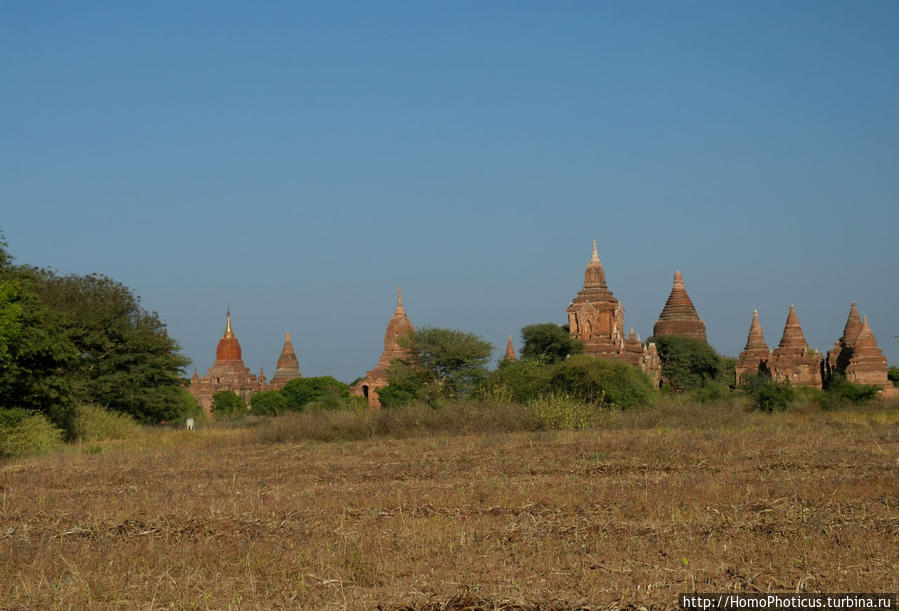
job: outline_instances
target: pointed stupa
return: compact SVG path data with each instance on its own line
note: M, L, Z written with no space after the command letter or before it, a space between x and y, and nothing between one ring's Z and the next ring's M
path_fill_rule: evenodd
M300 371L298 360L294 351L291 340L290 334L288 331L285 335L284 344L276 365L276 372L271 381L270 386L274 389L282 388L289 381L296 378L302 377Z
M791 304L781 340L778 347L775 351L776 354L788 353L803 354L807 351L808 347L796 313L795 306Z
M772 358L769 348L765 342L757 310L754 311L746 344L735 365L736 382L737 386L741 385L746 376L753 376L768 370L768 361Z
M509 361L516 361L517 359L514 349L512 335L508 335L507 347L505 353L504 360Z
M685 289L682 275L680 270L676 270L672 289L657 322L654 326L654 336L674 335L694 339L707 343L705 322L701 319Z
M758 315L758 311L757 309L753 311L753 316L746 344L743 351L759 350L763 350L767 352L769 349L764 339L763 332Z
M886 388L891 386L888 377L888 367L887 360L880 349L868 324L867 315L862 320L862 326L853 346L852 355L846 368L846 378L855 383L880 386Z
M848 347L852 347L863 328L863 323L861 319L855 301L851 302L850 311L844 329L842 339L843 344Z
M409 357L410 351L399 344L399 339L414 331L413 326L405 311L402 296L402 288L398 286L396 308L386 327L384 339L384 349L378 362L374 369L367 371L365 377L358 381L349 391L353 395L366 397L370 408L380 408L380 403L377 391L387 385L387 373L392 361Z
M596 288L607 289L604 269L598 255L596 240L593 240L591 256L585 271L585 275L584 288Z
M235 363L239 362L242 366L242 353L240 345L232 330L230 308L229 308L226 315L226 328L224 333L218 344L216 352L216 364L229 363Z
M191 380L192 383L197 382L199 382L199 377L197 368L195 366Z

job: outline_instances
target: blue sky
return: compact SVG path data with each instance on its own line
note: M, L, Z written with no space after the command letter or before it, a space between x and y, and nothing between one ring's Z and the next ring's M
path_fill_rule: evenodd
M41 3L0 1L0 226L17 261L57 268L61 273L104 273L135 289L146 308L157 311L202 373L211 365L228 306L249 368L272 375L285 330L291 332L304 374L353 379L375 365L400 283L412 323L472 330L501 348L524 324L565 321L565 307L580 287L592 240L596 238L610 287L626 307L625 322L647 337L663 305L678 267L718 351L735 356L744 345L753 309L758 307L767 342L776 345L793 302L811 346L825 351L841 333L851 301L856 300L891 363L898 363L899 305L896 235L899 215L899 5L895 2L330 2L267 2Z

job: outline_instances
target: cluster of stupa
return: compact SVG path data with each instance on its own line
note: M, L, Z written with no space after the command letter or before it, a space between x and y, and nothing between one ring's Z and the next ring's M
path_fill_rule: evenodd
M735 366L736 380L738 386L747 375L766 374L779 381L822 388L834 374L844 375L852 382L891 388L887 376L887 362L877 345L866 318L861 319L853 301L843 335L825 357L809 348L804 337L795 308L791 306L779 346L773 351L766 345L757 311L754 312L747 343ZM594 243L584 276L584 285L566 309L570 335L584 342L586 352L600 358L621 360L641 369L658 385L661 378L661 365L655 342L643 342L632 326L625 332L624 309L607 285L605 272ZM281 388L291 379L300 377L299 365L287 333L275 376L267 384L263 371L255 377L243 363L239 344L232 331L229 311L224 335L219 342L215 363L206 376L199 378L195 369L189 390L208 411L214 393L220 390L232 390L248 401L255 392ZM375 367L349 389L352 395L364 397L371 408L380 407L378 391L388 385L388 370L392 362L409 356L409 350L401 345L400 339L414 330L403 304L402 291L399 287L395 310L386 327L383 351ZM707 342L705 325L686 291L680 270L675 272L672 289L653 330L654 337L677 336ZM512 338L509 336L504 359L516 360Z
M283 347L276 365L276 372L271 381L267 382L264 371L260 370L259 374L254 376L244 364L240 344L232 330L230 310L226 314L226 326L225 331L217 346L215 362L205 376L200 377L195 367L188 390L207 413L211 413L213 395L220 391L231 391L238 394L248 405L253 394L261 391L281 389L290 380L301 376L298 360L291 342L290 333L286 333Z
M836 375L844 375L849 382L878 386L892 392L892 386L888 379L888 364L872 333L866 316L862 319L859 315L856 303L852 302L842 337L836 340L832 349L823 355L809 348L801 328L795 307L791 305L780 343L774 351L770 350L765 342L757 310L754 312L746 345L735 366L736 381L739 386L747 375L765 374L777 381L822 388Z

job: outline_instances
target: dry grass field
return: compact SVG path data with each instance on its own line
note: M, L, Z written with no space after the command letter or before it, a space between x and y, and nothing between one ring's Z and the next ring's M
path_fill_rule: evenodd
M218 608L399 609L444 608L460 592L489 601L557 601L556 609L584 603L591 608L673 608L684 591L899 591L899 408L885 405L841 412L799 411L776 414L747 413L740 408L669 405L635 414L605 414L593 429L577 432L418 434L353 441L271 441L264 424L253 428L151 431L140 438L0 464L0 608Z

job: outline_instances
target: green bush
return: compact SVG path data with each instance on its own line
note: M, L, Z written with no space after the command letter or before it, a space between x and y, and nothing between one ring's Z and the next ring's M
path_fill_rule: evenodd
M223 418L227 419L240 418L246 414L246 405L243 399L238 395L232 391L225 390L214 393L212 399L212 411L216 418Z
M722 358L714 349L705 342L695 339L676 336L661 336L649 340L655 342L660 359L663 384L671 390L680 391L699 388L722 379L726 373L723 367Z
M125 413L107 410L95 405L82 405L75 407L72 422L72 426L68 436L72 439L79 439L83 441L99 441L109 439L122 439L133 436L141 430L139 425L133 417Z
M0 457L18 457L46 453L63 446L63 431L52 424L44 415L20 409L0 409Z
M899 387L899 367L890 367L888 370L888 377L894 386Z
M303 410L310 403L328 394L333 394L339 397L347 397L349 386L330 376L321 376L319 377L297 378L290 381L279 391L286 399L285 409L296 411Z
M725 402L729 400L732 396L731 390L728 384L722 381L711 381L697 388L693 389L689 392L689 396L700 403L704 404Z
M750 407L756 410L766 412L782 411L788 408L790 403L795 397L795 391L789 384L776 382L764 375L746 376L741 388L747 397Z
M649 405L656 394L652 384L643 372L622 361L600 359L590 355L575 355L550 367L547 383L550 391L570 394L588 403L627 409Z
M875 398L880 390L877 386L873 386L853 383L849 381L842 375L835 375L829 382L827 390L822 393L820 401L821 408L827 410L836 409L847 406L863 404Z
M528 403L533 410L542 428L555 430L564 429L584 430L590 427L593 423L597 408L587 404L583 401L567 393L554 393L543 396Z
M277 415L283 413L287 408L287 400L281 392L276 390L257 392L251 398L251 413L258 415Z
M538 397L546 392L549 376L550 368L537 359L525 359L517 361L502 361L496 370L490 373L485 388L485 396L500 400L507 399L522 403L526 403Z

